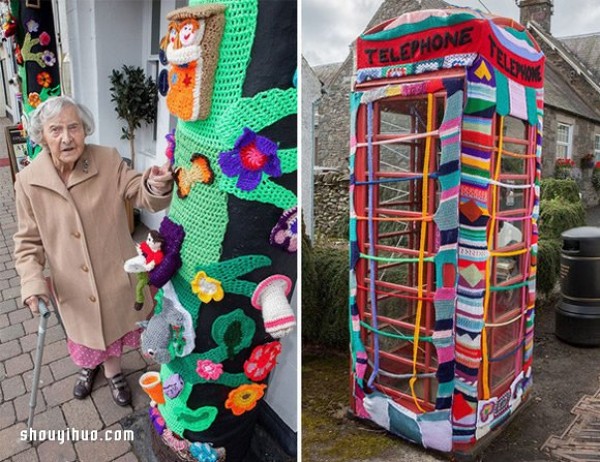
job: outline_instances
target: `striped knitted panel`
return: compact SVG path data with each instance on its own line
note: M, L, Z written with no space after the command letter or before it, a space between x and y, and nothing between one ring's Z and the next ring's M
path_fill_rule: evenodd
M355 159L357 142L356 135L356 128L357 114L362 93L352 93L350 99L350 153L349 158L350 176L349 193L350 197L349 240L350 263L349 274L349 314L350 343L352 359L352 369L354 376L354 380L358 385L355 389L355 397L357 404L355 411L362 409L362 397L364 397L364 393L356 394L356 391L363 386L363 381L367 366L367 357L365 349L360 337L360 319L358 306L356 301L357 283L355 269L359 256L357 237L357 225L356 212L354 204L355 184ZM360 416L360 411L356 413Z
M479 57L467 71L467 98L463 123L461 158L461 175L459 207L458 256L458 277L455 338L456 352L455 386L452 406L453 426L453 443L468 444L475 442L478 395L478 376L481 358L481 333L484 326L483 318L486 270L486 262L489 257L486 229L489 218L488 201L493 137L492 128L496 102L495 75L490 63Z
M460 135L463 99L463 91L456 91L448 97L443 121L439 128L441 147L441 156L438 177L440 184L440 201L434 216L434 221L440 234L440 246L434 261L436 266L436 284L437 290L434 296L435 320L435 331L433 335L433 343L436 349L438 360L438 368L436 375L439 383L436 402L436 410L451 409L455 359L453 335L454 325L453 319L456 301L456 280L458 225L458 209L460 153Z

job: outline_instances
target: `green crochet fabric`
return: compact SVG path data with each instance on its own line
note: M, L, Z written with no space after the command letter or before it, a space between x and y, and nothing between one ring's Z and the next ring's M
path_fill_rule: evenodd
M204 271L208 276L221 282L224 292L251 297L257 285L242 278L256 269L271 266L271 259L262 255L247 255L222 261L223 243L228 226L228 198L230 194L245 200L270 203L284 210L297 204L296 195L267 178L253 191L247 192L237 189L235 179L228 178L222 173L218 161L220 153L231 150L245 127L258 132L297 112L297 89L271 89L247 98L241 95L251 54L258 13L258 0L218 0L192 1L189 6L217 3L225 4L225 25L214 82L211 112L205 120L193 122L177 122L174 167L191 168L190 154L197 152L207 157L214 172L213 184L195 183L184 200L174 193L168 216L172 221L184 227L186 236L181 249L182 265L172 282L180 302L191 315L195 328L203 304L192 291L190 284L199 271ZM185 383L180 394L159 407L167 426L176 434L182 436L185 430L202 431L210 427L220 412L214 405L191 409L186 406L195 386L209 382L195 371L199 360L209 360L217 364L251 347L257 328L255 322L242 308L225 306L222 313L209 328L210 334L217 346L209 351L178 357L161 368L161 378L163 382L177 372ZM240 369L240 373L222 372L212 383L234 388L253 382ZM283 174L296 172L297 167L297 148L286 148L277 151ZM268 246L268 235L264 241Z

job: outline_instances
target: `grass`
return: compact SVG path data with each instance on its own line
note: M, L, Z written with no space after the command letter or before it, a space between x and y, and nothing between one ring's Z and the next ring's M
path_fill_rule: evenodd
M304 462L339 462L355 460L367 460L382 454L399 443L381 429L375 429L369 424L349 418L347 414L349 407L349 360L347 354L321 349L313 350L303 354L302 363L302 442Z

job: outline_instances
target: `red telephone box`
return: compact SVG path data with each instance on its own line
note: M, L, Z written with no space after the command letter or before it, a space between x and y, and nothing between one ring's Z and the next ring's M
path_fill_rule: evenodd
M351 124L350 299L352 360L351 379L353 413L407 439L444 452L472 453L483 439L508 421L530 394L531 374L541 155L544 56L530 34L515 21L466 9L448 9L412 12L376 26L357 39L355 51L356 70L351 97Z

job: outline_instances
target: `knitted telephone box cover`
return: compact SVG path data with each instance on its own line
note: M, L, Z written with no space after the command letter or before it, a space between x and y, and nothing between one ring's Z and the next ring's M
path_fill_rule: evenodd
M180 247L181 266L157 296L157 315L162 309L182 308L191 315L195 337L194 350L187 354L189 337L181 334L182 326L170 326L169 359L159 371L164 395L149 412L162 444L182 459L238 461L246 457L258 412L268 388L268 378L282 349L279 339L285 335L294 335L295 318L288 303L296 276L296 174L297 164L296 133L297 93L294 82L296 67L296 2L290 1L225 0L217 2L193 1L168 15L169 29L163 43L161 85L170 111L179 117L175 133L168 136L177 185L166 221L181 226L185 234Z

